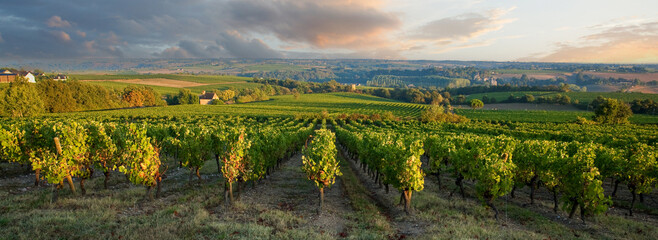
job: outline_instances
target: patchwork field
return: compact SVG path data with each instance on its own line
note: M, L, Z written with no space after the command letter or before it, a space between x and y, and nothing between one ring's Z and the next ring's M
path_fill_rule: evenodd
M181 88L190 89L193 93L198 94L204 91L221 90L225 90L231 88L238 89L259 87L263 84L248 82L251 78L231 76L211 75L194 75L172 74L116 75L96 75L90 74L88 75L72 75L73 78L89 83L99 85L117 90L121 90L127 86L136 84L150 86L156 91L163 95L170 95L177 94Z
M155 78L151 79L132 79L110 80L103 80L101 81L114 82L130 84L135 84L155 86L182 88L199 86L210 85L207 83L200 83L184 81L175 80L160 78ZM83 82L91 82L98 81L100 80L83 80ZM227 82L230 83L243 83L241 82Z

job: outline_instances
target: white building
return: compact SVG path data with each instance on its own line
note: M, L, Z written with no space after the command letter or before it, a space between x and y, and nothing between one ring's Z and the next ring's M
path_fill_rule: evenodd
M35 78L35 76L30 72L25 73L27 74L22 75L28 82L32 83L36 83Z

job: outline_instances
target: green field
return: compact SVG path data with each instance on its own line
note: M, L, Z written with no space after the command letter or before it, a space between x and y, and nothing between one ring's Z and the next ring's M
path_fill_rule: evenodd
M455 113L465 116L470 119L475 120L505 121L520 122L533 122L537 123L541 122L566 123L575 122L578 117L583 117L591 120L594 115L594 112L584 111L563 111L521 110L483 110L461 109L456 109ZM642 114L634 114L630 119L630 123L641 124L658 124L658 116L654 116Z
M161 78L175 80L192 82L201 83L211 83L234 82L244 82L252 79L251 78L226 75L197 75L175 74L143 74L141 75L72 75L69 77L79 80L116 80L139 79L152 79Z
M51 116L65 116L88 117L100 116L155 117L205 115L277 116L293 116L326 111L331 115L358 113L367 114L390 112L399 117L408 117L417 118L429 105L400 102L370 95L351 93L326 93L324 94L305 94L296 99L291 95L273 96L267 101L242 104L218 105L211 106L201 105L183 105L98 111L54 114ZM455 113L465 116L470 119L479 120L522 122L551 122L558 123L575 122L579 116L591 119L594 113L585 111L551 111L499 110L482 110L456 109ZM635 114L631 117L630 121L637 124L658 123L658 116L642 115Z
M127 109L86 112L55 114L63 116L74 115L79 117L105 115L120 116L177 116L200 115L232 115L255 116L293 116L301 114L314 113L319 113L325 110L332 114L336 115L342 113L359 113L364 114L383 113L389 111L395 115L401 117L419 117L421 112L428 107L425 105L400 102L363 94L349 93L329 93L325 94L302 94L299 99L294 99L293 95L272 96L270 101L256 102L241 104L219 105L212 106L200 105L181 105L162 107L158 107Z
M199 94L203 91L234 89L255 88L263 85L258 83L246 82L252 78L229 76L205 75L187 75L165 74L154 74L152 75L73 75L73 77L79 80L95 80L93 81L85 81L88 83L94 84L117 90L121 90L130 85L137 85L134 83L130 83L107 81L103 80L117 80L140 79L148 79L161 78L174 80L208 84L208 85L189 87L183 87L192 90L192 93ZM145 84L142 84L152 88L156 91L163 95L168 95L177 94L180 88L174 87L157 86Z
M620 99L625 102L630 102L636 99L651 99L658 102L658 94L632 93L606 92L552 92L530 91L511 91L509 92L498 92L482 93L472 94L467 96L467 101L474 99L482 99L482 97L486 95L490 98L495 98L499 102L506 100L510 95L514 95L516 97L520 97L526 94L532 94L536 98L542 96L547 97L559 94L565 95L570 97L572 101L577 100L581 103L588 103L600 96L608 98Z

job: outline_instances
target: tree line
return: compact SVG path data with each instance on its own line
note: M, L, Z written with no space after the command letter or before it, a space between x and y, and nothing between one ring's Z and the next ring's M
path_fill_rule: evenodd
M161 98L160 94L149 87L133 85L127 87L122 90L118 90L110 89L100 86L77 81L55 81L51 79L45 79L34 84L28 83L25 79L19 78L6 87L0 90L0 115L12 117L25 117L34 116L43 113L55 113L119 108L153 106L159 106L167 104Z

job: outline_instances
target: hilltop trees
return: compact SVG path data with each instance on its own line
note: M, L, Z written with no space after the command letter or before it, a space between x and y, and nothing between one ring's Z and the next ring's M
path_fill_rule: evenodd
M44 105L43 101L39 96L39 92L35 86L24 79L19 77L16 81L12 82L9 87L4 90L0 96L0 103L2 103L0 111L5 115L13 117L30 117L42 113L44 110Z
M155 91L151 88L146 86L140 86L132 85L125 88L121 98L127 103L129 107L157 106L165 105L165 102L161 98L159 93Z
M597 104L597 107L595 109L595 113L594 120L601 123L614 124L625 124L629 122L628 119L632 114L630 107L621 101L616 99L603 98L600 104Z
M191 90L187 89L180 89L178 94L175 98L175 102L178 104L199 104L199 96L196 96L198 95L192 93Z
M470 104L471 108L475 109L479 109L483 107L484 105L484 104L481 100L477 99L474 99L470 101Z

